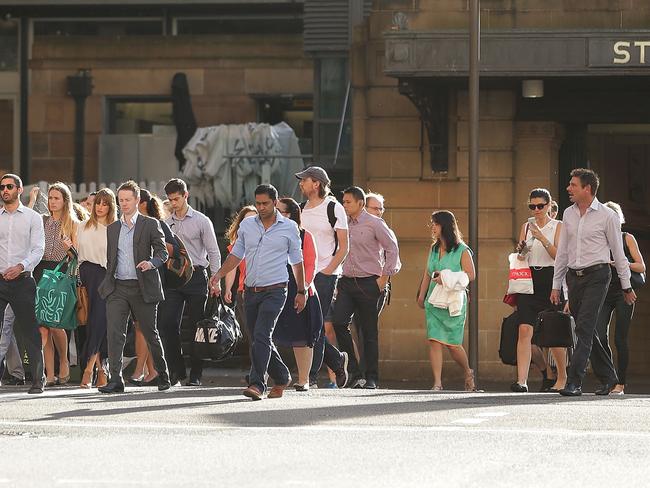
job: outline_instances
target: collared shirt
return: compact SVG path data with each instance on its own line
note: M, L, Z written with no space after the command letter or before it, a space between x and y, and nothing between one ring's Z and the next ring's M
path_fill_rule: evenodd
M594 198L584 215L580 215L579 206L575 204L569 207L564 211L558 247L555 259L555 267L553 283L553 289L559 290L568 269L582 269L597 264L608 264L610 260L610 250L614 260L616 269L623 289L630 288L630 272L629 263L624 253L622 241L620 220L617 214Z
M398 242L394 234L382 219L370 214L364 209L356 219L348 218L350 244L349 253L343 265L343 276L360 278L374 275L378 276L382 275L391 276L397 273L400 269ZM384 250L384 259L380 256Z
M120 219L120 225L121 223L118 245L116 269L115 274L115 278L119 280L137 280L136 265L134 257L134 236L135 226L139 213L137 210L130 220L131 224L131 228L127 225L124 214Z
M268 229L264 228L259 215L245 218L241 223L231 253L241 259L246 259L246 276L245 283L247 287L260 286L266 286L289 281L287 263L294 265L303 262L300 233L297 224L293 221L284 217L276 210L275 214L276 220Z
M20 203L14 212L7 211L4 207L0 208L0 272L4 272L9 268L19 264L23 265L25 271L32 272L44 255L45 241L43 219L39 214Z
M212 222L202 213L189 206L186 215L182 218L177 217L175 213L165 221L170 227L173 232L180 237L183 242L192 261L193 265L197 265L205 268L209 267L214 274L221 267L221 257L215 233Z

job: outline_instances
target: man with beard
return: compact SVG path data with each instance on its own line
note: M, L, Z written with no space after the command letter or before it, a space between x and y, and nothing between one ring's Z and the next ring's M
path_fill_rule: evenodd
M28 393L38 394L43 392L45 379L44 373L42 344L35 312L36 283L31 273L44 256L45 240L42 217L20 203L20 196L23 192L22 180L17 175L5 174L0 180L0 193L4 206L0 211L0 324L2 320L8 303L15 313L16 318L14 330L18 340L26 349L31 369L33 381Z

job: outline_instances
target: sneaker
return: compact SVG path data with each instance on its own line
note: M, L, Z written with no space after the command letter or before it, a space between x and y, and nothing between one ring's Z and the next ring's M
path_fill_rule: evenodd
M324 387L324 388L329 389L338 389L336 382L331 382L326 383Z
M303 384L296 383L293 385L295 390L298 392L305 392L309 391L310 387L309 383Z
M348 372L348 364L349 358L347 352L342 352L342 359L341 366L335 371L336 379L336 383L338 388L345 388L348 382L349 377Z
M350 388L355 389L362 389L365 385L366 381L362 378L358 378L351 383Z

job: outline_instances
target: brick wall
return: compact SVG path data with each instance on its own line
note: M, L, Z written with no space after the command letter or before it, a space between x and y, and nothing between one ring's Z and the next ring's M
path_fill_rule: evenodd
M29 125L33 179L50 181L60 179L67 181L72 179L74 151L74 100L66 94L66 77L75 74L79 68L89 68L93 77L94 89L86 104L86 180L95 181L98 176L98 152L99 136L104 130L104 101L106 96L170 95L172 76L179 70L187 74L196 119L199 126L257 121L256 106L251 93L313 93L312 62L304 57L301 36L276 36L271 43L265 37L205 36L198 37L52 38L36 38L30 62L31 75Z

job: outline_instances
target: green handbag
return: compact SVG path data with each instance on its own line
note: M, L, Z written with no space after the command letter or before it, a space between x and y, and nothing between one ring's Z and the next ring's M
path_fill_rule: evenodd
M76 275L77 259L64 258L53 270L44 270L43 275L37 286L36 295L36 316L39 324L49 327L72 330L78 327L76 311L77 293L77 279ZM67 271L61 273L60 269L68 261Z

